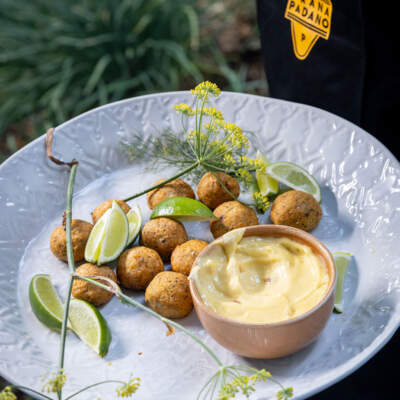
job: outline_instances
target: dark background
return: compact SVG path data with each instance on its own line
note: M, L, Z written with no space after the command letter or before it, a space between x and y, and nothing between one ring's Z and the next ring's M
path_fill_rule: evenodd
M393 399L398 398L395 387L399 375L399 371L397 367L400 350L400 335L398 330L394 336L388 344L361 368L346 378L335 385L316 395L311 397L312 400L332 400L336 399L363 400Z
M334 113L360 126L380 140L400 160L400 148L398 115L400 110L400 66L399 57L400 47L395 30L399 23L397 15L375 2L364 0L331 0L333 6L331 34L328 40L319 39L305 60L301 61L294 56L290 31L290 22L283 17L287 1L279 0L257 0L259 25L264 63L271 96L312 105ZM393 388L399 376L397 365L400 352L400 332L398 331L387 345L360 369L332 387L312 397L313 400L331 400L335 399L370 400L389 398L400 398Z

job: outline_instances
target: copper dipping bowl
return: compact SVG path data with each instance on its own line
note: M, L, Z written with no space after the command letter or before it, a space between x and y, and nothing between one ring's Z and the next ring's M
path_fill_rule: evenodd
M323 299L313 308L304 314L292 319L274 323L246 323L237 321L221 316L205 305L198 292L195 282L190 278L190 288L196 312L204 328L220 345L237 354L253 358L277 358L291 354L303 348L315 340L325 326L332 312L335 298L336 280L336 268L332 255L323 243L307 232L292 227L280 225L259 225L245 228L244 236L261 236L286 237L309 246L323 261L328 271L329 277L328 289ZM214 240L203 250L198 257L206 256L216 244Z

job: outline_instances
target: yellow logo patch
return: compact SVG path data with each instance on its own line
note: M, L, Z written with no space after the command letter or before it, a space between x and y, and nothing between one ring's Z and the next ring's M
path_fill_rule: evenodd
M321 37L326 40L329 38L331 25L332 8L332 4L330 0L289 0L285 12L285 17L291 21L291 31L294 53L298 59L303 60L307 57L317 40Z

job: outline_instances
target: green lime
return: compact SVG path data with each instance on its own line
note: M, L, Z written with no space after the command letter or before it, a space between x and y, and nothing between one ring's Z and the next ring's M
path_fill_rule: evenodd
M85 249L85 260L93 264L96 264L100 254L101 246L105 236L105 230L106 222L111 211L109 208L97 222L93 228L89 236Z
M95 351L95 352L101 356L105 356L107 354L109 346L111 342L111 333L105 320L99 311L91 304L85 301L77 299L71 299L70 306L69 317L72 328L79 338Z
M63 306L50 280L50 276L46 274L37 274L31 280L29 288L29 297L32 310L36 317L45 325L49 328L55 330L61 331L63 315Z
M342 300L343 285L347 270L352 256L350 253L342 252L334 252L333 255L335 261L337 272L337 279L336 294L334 306L334 311L338 313L343 313L343 298Z
M110 213L106 216L104 238L101 244L101 250L98 257L97 264L103 264L112 261L119 257L119 256L126 247L129 235L129 225L126 213L122 209L116 201L113 201Z
M267 174L282 183L296 190L300 190L308 193L314 196L314 197L319 203L321 200L321 195L320 188L317 181L315 179L308 171L301 167L293 163L287 162L277 162L269 165L266 169Z
M129 245L134 242L138 235L141 228L142 220L142 216L140 208L138 205L134 205L128 213L127 216L129 227L129 235L127 245Z
M256 173L256 178L260 193L265 196L274 195L278 193L279 189L279 182L273 178L269 176L264 172L257 170ZM259 151L257 151L256 159L262 162L265 168L266 169L270 164L264 155Z
M116 201L113 201L112 205L97 222L91 232L85 249L85 259L89 262L100 265L115 260L120 255L127 245L129 234L129 225L127 216Z
M172 197L164 200L155 207L151 215L151 219L162 217L166 217L178 219L184 221L206 221L215 220L216 218L208 207L199 201L185 197Z

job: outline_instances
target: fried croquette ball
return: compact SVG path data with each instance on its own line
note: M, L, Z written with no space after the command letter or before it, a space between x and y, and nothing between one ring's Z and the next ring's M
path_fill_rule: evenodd
M85 247L91 231L94 226L88 222L82 220L76 219L72 219L71 227L72 245L73 249L74 261L77 262L82 261L84 258ZM59 225L52 233L50 239L50 249L55 256L61 260L67 261L66 231L63 225Z
M210 222L210 229L215 239L219 237L231 230L254 225L258 225L258 220L256 212L251 208L237 201L229 201L219 205L214 211L214 215L219 219Z
M75 278L72 289L72 294L74 298L84 300L96 306L99 306L109 302L113 295L112 293L104 289L98 287L88 282ZM96 266L90 263L86 263L79 266L76 270L76 274L81 275L86 277L99 276L105 277L110 279L116 283L117 279L113 270L107 266ZM111 287L110 283L104 280L96 279L98 282Z
M199 254L208 244L207 242L200 240L190 240L176 247L172 253L171 258L171 267L174 272L179 272L183 274L188 276L190 272L195 259L196 259Z
M154 311L167 318L182 318L189 314L193 307L192 297L190 291L188 278L183 274L171 271L165 271L158 274L149 284L145 292L145 301Z
M92 217L93 223L94 225L99 220L106 211L112 207L112 204L113 200L108 200L100 204L97 208L96 207L92 213ZM116 200L119 205L125 213L128 213L131 209L129 205L125 202L121 200Z
M154 209L156 205L167 198L180 196L195 199L195 195L191 187L187 183L180 179L176 179L161 187L150 191L147 195L147 203L150 209ZM153 184L155 185L161 183L166 179L159 179Z
M164 270L164 265L162 259L156 251L147 247L139 246L127 250L119 257L117 271L117 275L120 282L125 288L140 290L145 289L151 281L156 275Z
M307 231L314 229L318 224L322 216L322 211L319 203L312 195L302 191L296 190L291 190L278 196L273 203L270 216L273 224L286 225L298 228Z
M169 218L157 218L147 222L143 227L141 233L141 244L158 252L162 259L167 260L170 256L175 247L187 241L188 237L184 226L179 222Z
M214 209L224 202L233 200L232 196L229 194L219 182L223 184L228 191L232 193L236 199L240 193L240 185L236 179L223 172L207 172L201 179L197 188L197 195L200 201L207 205L210 209Z

